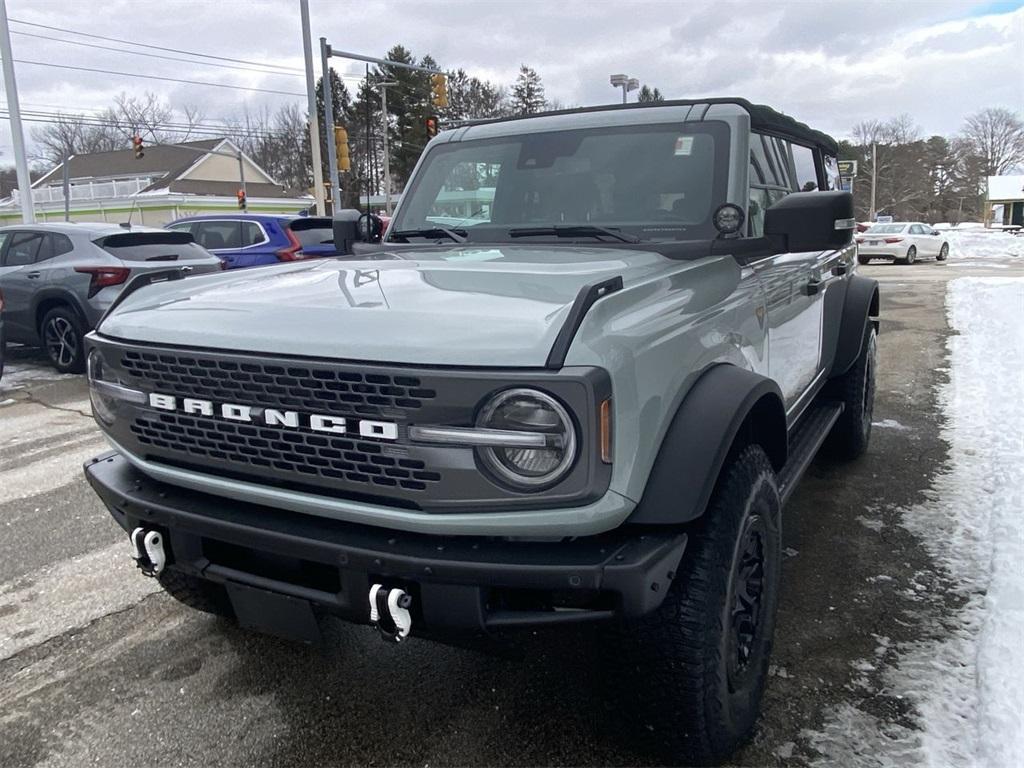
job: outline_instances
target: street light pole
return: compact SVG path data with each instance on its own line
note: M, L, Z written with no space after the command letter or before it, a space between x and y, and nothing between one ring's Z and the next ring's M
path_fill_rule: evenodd
M332 84L330 76L329 61L331 50L326 38L320 37L320 48L322 68L322 84L324 108L324 117L328 158L328 166L330 177L332 201L332 211L338 210L337 202L340 194L339 181L339 175L334 137L333 102Z
M314 187L317 214L321 216L325 215L325 210L322 165L319 132L319 121L317 115L315 85L311 44L310 22L308 0L300 0L300 5L303 41L309 128L313 169ZM328 137L329 145L332 137Z
M2 61L4 83L9 115L19 192L19 198L24 224L35 224L34 202L27 162L14 67L6 5L6 0L0 0L0 54Z
M614 87L621 87L622 91L622 103L626 105L628 92L639 88L640 84L638 78L631 78L624 74L614 74L610 76L610 84Z

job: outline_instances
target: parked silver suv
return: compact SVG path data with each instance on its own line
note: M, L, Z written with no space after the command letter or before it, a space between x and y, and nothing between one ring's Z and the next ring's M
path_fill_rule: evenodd
M434 138L419 161L382 244L356 243L360 231L379 241L380 222L345 211L335 217L334 244L359 255L165 283L135 291L88 337L93 412L116 451L89 462L86 476L126 532L139 565L173 596L194 608L235 616L242 625L309 641L318 637L318 614L374 624L386 639L500 634L523 628L607 625L614 651L595 675L621 675L622 711L674 761L684 758L703 764L724 758L752 733L766 680L780 584L782 507L821 445L848 459L865 452L871 432L878 300L876 281L857 276L852 197L833 188L837 142L780 113L734 98L574 110L462 127Z
M190 234L136 226L129 229L106 223L61 223L8 226L0 228L0 290L4 298L4 320L6 341L43 347L52 364L61 372L82 372L85 368L84 334L91 330L127 282L136 275L177 265L188 266L195 273L217 271L222 268L220 260L196 244Z

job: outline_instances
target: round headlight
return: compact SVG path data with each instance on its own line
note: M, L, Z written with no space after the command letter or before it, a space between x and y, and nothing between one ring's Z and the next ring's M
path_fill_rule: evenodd
M528 442L527 436L532 437L534 445L516 445L480 448L480 453L488 468L503 482L519 489L537 490L560 480L571 469L576 453L576 434L572 421L567 411L556 399L540 391L520 388L503 391L492 398L481 411L477 420L478 427L522 434L523 442Z

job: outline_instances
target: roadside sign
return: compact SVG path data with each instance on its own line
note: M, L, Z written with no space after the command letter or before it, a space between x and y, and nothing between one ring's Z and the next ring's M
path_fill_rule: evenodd
M839 182L839 190L846 192L853 192L853 178L850 176L841 176Z
M857 160L838 160L837 163L838 170L840 175L846 177L853 177L857 175Z
M879 215L875 218L876 223L893 223L893 216L889 215Z

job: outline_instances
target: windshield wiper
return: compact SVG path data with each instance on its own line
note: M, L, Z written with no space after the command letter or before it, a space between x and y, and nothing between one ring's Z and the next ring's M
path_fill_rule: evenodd
M596 237L607 236L622 242L634 244L641 242L640 238L625 234L619 231L599 225L556 225L548 227L520 227L509 230L509 236L514 238L519 237L544 236L569 237Z
M431 238L439 235L444 236L457 243L463 243L467 241L465 230L455 230L437 225L433 226L419 229L400 230L389 234L393 237L400 237L408 240L409 237L418 237Z

